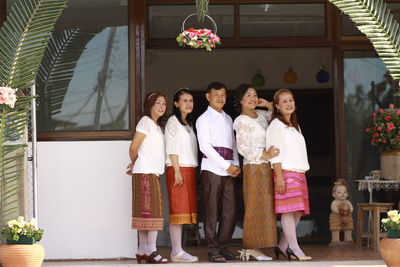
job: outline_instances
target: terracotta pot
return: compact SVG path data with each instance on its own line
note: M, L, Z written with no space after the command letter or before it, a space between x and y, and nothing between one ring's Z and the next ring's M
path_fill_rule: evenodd
M399 149L395 149L390 152L381 151L381 176L386 179L393 180L400 180L400 151Z
M387 265L389 267L400 267L400 256L399 258L400 252L400 238L385 238L380 241L380 253L383 259Z
M41 245L37 244L31 245L4 245L0 246L0 262L3 267L41 267L45 254L44 249Z

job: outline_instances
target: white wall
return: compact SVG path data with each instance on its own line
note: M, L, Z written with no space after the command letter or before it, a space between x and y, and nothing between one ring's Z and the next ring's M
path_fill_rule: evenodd
M129 141L124 141L76 142L39 142L38 147L38 212L39 224L45 231L41 244L46 248L46 259L84 259L127 257L133 257L137 247L137 236L136 231L131 229L131 178L125 174L125 168L129 162L128 153Z

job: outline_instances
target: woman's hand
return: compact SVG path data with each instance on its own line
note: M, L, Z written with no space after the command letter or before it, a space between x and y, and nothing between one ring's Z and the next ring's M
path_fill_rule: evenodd
M135 164L131 163L127 166L127 169L126 174L130 175L134 174L132 172L133 165Z
M265 107L271 110L273 109L272 103L262 98L258 98L258 102L257 107Z
M275 188L276 188L276 192L279 194L281 194L285 193L285 183L283 177L278 177L276 181Z
M269 159L273 158L279 155L280 153L280 152L279 148L277 148L272 145L273 146L270 146L266 152L268 160Z
M180 172L180 171L177 172L176 170L175 172L174 179L175 177L174 187L181 185L183 185L183 177Z

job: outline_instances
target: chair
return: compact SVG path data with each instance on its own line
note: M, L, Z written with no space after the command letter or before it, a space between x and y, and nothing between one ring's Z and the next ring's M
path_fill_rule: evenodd
M191 224L189 225L184 225L183 228L183 242L184 246L191 245L189 242L193 242L198 246L202 245L201 244L200 235L199 231L200 227L196 224Z
M368 238L372 239L372 247L375 251L379 251L379 244L380 238L386 237L386 233L382 233L380 230L381 226L380 213L388 211L392 209L393 203L357 203L358 211L357 231L356 236L356 250L362 250L362 238ZM364 219L364 214L367 210L371 216L367 218L371 220L368 223L368 231L366 232L363 231Z

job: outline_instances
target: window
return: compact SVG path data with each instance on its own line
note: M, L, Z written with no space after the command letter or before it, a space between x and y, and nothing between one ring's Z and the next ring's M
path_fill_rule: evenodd
M127 2L118 0L69 0L67 7L58 21L52 38L42 61L37 80L38 106L38 131L43 132L82 131L129 130L129 113L128 26Z
M243 37L320 37L326 35L325 4L321 3L287 4L270 4L246 4L240 5L240 36Z
M149 39L171 38L175 38L181 31L182 24L187 16L196 13L196 9L195 5L153 5L148 7L149 27ZM216 22L218 35L222 37L234 37L234 5L209 5L209 16ZM202 22L198 23L197 16L192 16L185 21L184 29L193 28L205 28L212 29L214 28L211 21L207 18Z

